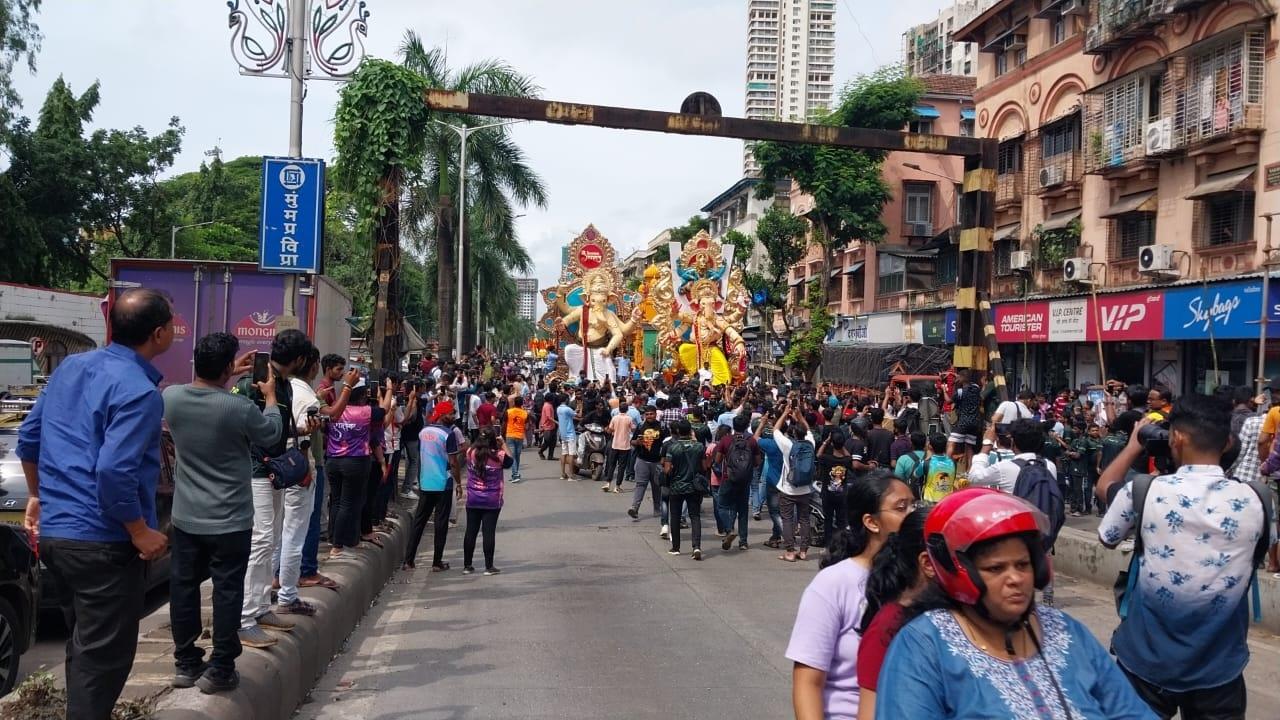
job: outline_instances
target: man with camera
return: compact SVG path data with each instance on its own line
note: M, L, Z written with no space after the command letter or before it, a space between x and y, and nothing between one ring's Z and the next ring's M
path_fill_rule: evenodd
M1094 492L1105 502L1113 485L1123 482L1126 471L1145 451L1158 458L1166 453L1176 471L1148 480L1141 475L1110 494L1114 497L1098 531L1101 541L1112 549L1132 533L1140 534L1121 607L1122 619L1112 638L1112 652L1140 695L1163 718L1180 711L1183 717L1245 717L1246 692L1243 671L1248 661L1248 591L1257 561L1256 550L1266 532L1266 504L1252 486L1229 477L1222 469L1225 454L1231 449L1229 401L1194 393L1178 399L1168 417L1167 430L1145 418L1139 421L1126 447L1105 470Z

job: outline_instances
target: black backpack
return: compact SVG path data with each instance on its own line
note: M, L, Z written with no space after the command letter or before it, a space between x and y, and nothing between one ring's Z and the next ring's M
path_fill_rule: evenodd
M753 477L755 464L754 455L749 438L745 433L734 433L732 437L724 462L725 471L721 480L722 484L733 485L750 483Z
M1045 539L1045 550L1051 550L1065 521L1065 503L1061 489L1054 474L1050 472L1044 459L1037 457L1032 459L1017 459L1013 461L1020 469L1016 480L1013 494L1032 503L1048 517L1050 524L1050 533Z

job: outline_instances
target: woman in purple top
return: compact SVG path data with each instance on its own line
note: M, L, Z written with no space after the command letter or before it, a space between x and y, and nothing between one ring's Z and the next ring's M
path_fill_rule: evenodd
M886 470L875 470L848 486L847 499L849 527L832 539L823 567L803 593L786 656L793 661L793 708L797 720L857 720L859 704L857 661L860 638L857 632L866 604L866 586L874 557L890 534L897 532L905 516L916 508L912 490Z
M464 574L474 574L473 559L477 534L483 530L483 550L485 561L485 575L497 575L500 571L494 564L496 524L503 504L505 470L513 466L513 458L506 453L504 444L494 427L489 426L481 429L479 437L467 454L466 509L467 522L464 537Z
M342 413L329 421L325 444L326 455L325 476L329 486L329 536L333 547L329 557L340 557L343 548L357 547L361 539L360 522L371 470L372 456L371 442L373 428L382 426L386 408L367 405L369 389L365 379L361 378L353 385L348 404Z

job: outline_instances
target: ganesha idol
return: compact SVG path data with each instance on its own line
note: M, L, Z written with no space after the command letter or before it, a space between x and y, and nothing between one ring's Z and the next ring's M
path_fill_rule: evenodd
M543 294L548 310L540 322L546 328L554 331L557 338L563 340L563 358L572 377L590 381L617 380L613 356L637 326L640 313L637 296L625 290L616 266L614 250L607 240L593 226L589 226L570 246L567 262L558 285L546 289Z
M651 293L656 311L653 323L659 330L662 345L677 356L681 366L690 376L709 366L713 385L723 385L745 376L746 350L741 331L749 297L742 281L741 271L733 266L733 246L722 246L703 230L689 240L683 248L671 242L670 262L663 270Z

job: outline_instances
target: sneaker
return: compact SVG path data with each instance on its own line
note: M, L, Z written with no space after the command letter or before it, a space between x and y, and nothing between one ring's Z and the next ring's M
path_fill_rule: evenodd
M517 484L521 482L521 477L517 475L513 475L511 480L512 484Z
M299 598L290 603L276 606L276 613L287 615L314 616L316 612L316 607Z
M1070 516L1074 518L1078 518L1082 516L1081 512L1077 510L1073 510L1070 514Z
M701 549L694 549L692 554L692 558L696 561L702 561L702 553Z
M602 487L601 488L602 492L604 492L608 493L612 491L611 486L611 484L606 484Z
M486 576L491 576L496 575L501 573L501 569L496 567L490 567L485 570L483 574Z
M202 675L194 682L203 694L212 694L220 692L226 692L237 689L240 678L238 671L233 670L228 673L217 671L211 669Z
M630 518L634 519L638 519L638 506L633 506L628 509L627 513Z
M725 535L722 544L722 551L729 551L737 537L736 533L732 532L732 531Z
M676 549L671 549L667 551L667 554L673 556L679 556L681 553L681 551Z
M257 618L258 626L265 628L287 632L293 630L293 623L282 619L273 612L270 611Z
M565 475L561 474L563 475L559 478L562 480L567 481L569 480L569 476Z
M661 539L670 539L670 529L668 525L662 525L659 535Z
M740 543L738 547L740 551L745 551L749 549L749 544L745 542L741 543Z
M580 478L574 477L568 477L565 479L569 482L578 482Z
M455 518L451 518L449 521L449 526L452 527L456 527L458 524L458 520Z
M465 566L462 572L463 575L470 575L475 573L475 568L471 566Z
M242 645L253 648L267 648L277 644L278 640L268 634L259 626L255 626L247 629L241 629L238 631L239 639Z
M683 520L680 523L680 528L683 529L689 529L690 527L689 523L687 521Z
M182 689L194 687L198 679L205 673L209 666L206 662L201 662L199 665L187 667L178 666L170 686L176 689Z
M761 513L756 511L753 515L753 519L756 521L760 521L761 519Z

